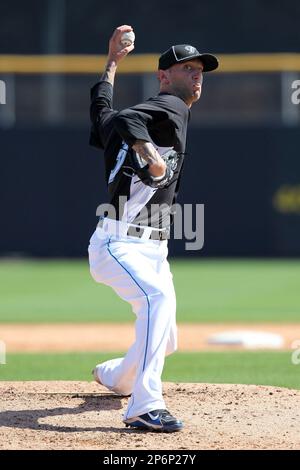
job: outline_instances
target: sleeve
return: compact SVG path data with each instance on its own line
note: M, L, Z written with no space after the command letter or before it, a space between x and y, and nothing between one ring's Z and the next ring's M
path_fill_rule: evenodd
M109 82L101 81L92 87L91 92L90 118L92 123L91 127L89 144L93 146L104 149L106 141L112 127L112 118L118 113L112 109L113 93L113 86Z
M153 141L153 136L157 136L158 141L154 142L159 144L159 132L156 131L160 128L163 129L164 134L168 133L174 141L175 129L182 127L185 117L188 112L188 108L182 100L172 95L160 95L144 103L126 109L118 113L114 119L114 124L115 128L124 141L131 147L138 140Z

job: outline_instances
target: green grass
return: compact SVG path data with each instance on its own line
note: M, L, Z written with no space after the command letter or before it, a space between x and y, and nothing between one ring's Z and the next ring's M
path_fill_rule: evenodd
M287 352L208 352L206 353L177 353L167 358L163 375L163 381L186 382L222 383L237 383L271 385L300 389L300 365L296 366L291 363L291 353ZM92 380L90 372L95 364L114 357L119 357L123 354L70 353L66 354L7 354L7 365L0 365L0 380Z
M193 261L177 260L170 260L177 294L178 310L178 322L184 322L296 322L300 321L300 294L299 290L300 270L300 261L276 260L216 260L201 259ZM1 260L0 265L0 322L126 322L134 319L130 306L118 298L110 288L96 284L90 277L87 260L71 261L11 261Z

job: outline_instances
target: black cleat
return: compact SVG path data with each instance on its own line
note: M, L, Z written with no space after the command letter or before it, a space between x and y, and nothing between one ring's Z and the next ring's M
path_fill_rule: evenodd
M140 429L145 430L165 432L173 432L180 431L183 427L183 423L179 420L174 417L165 409L160 409L158 410L154 410L139 416L127 419L123 421L127 427L131 427Z

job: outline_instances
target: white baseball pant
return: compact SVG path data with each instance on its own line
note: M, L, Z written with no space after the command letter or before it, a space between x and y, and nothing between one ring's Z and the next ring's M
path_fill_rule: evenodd
M162 395L161 373L163 369L165 356L175 351L177 347L176 306L176 300L172 276L167 258L168 251L167 240L163 241L144 239L108 232L98 227L90 239L89 254L90 272L95 281L110 286L123 299L130 303L136 316L135 331L135 341L128 351L124 358L113 359L100 364L97 368L98 375L101 383L114 392L124 395L131 395L124 417L126 419L141 415L152 410L166 408Z

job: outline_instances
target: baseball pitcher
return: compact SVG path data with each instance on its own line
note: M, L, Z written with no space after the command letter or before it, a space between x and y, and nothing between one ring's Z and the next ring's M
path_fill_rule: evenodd
M130 303L136 316L135 331L135 341L125 356L98 364L93 371L95 380L109 389L124 396L130 396L123 420L126 426L153 431L172 432L182 429L183 423L169 412L163 399L161 377L165 356L175 351L177 346L176 319L176 301L172 277L167 259L169 229L172 217L171 208L176 199L185 155L187 127L192 104L200 98L203 74L218 68L217 58L210 54L201 54L195 47L185 44L172 46L160 56L157 74L160 86L158 94L144 102L118 112L112 108L115 73L119 64L134 48L134 43L122 43L122 36L133 31L131 26L124 25L117 28L110 39L107 65L99 82L92 88L90 114L92 123L90 144L104 150L105 173L109 196L109 204L100 219L95 231L90 240L89 251L90 272L95 281L109 286L123 299Z

